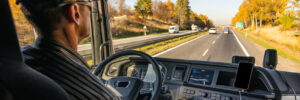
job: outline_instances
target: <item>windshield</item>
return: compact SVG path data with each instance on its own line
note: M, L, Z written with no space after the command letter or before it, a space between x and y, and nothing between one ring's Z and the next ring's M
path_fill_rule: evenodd
M277 49L278 53L278 62L277 69L290 72L300 72L300 37L299 2L292 0L204 0L116 0L108 0L108 9L110 30L113 41L113 47L115 52L131 49L145 52L154 57L194 60L231 63L233 56L250 56L255 57L255 65L263 67L264 54L266 49ZM9 0L17 29L21 46L32 45L38 36L35 30L25 18L19 6L15 5L15 0ZM81 41L77 51L84 57L89 64L91 64L92 55L91 46L91 38L90 37ZM209 30L216 30L216 32L209 32ZM169 30L174 30L174 32L169 32Z

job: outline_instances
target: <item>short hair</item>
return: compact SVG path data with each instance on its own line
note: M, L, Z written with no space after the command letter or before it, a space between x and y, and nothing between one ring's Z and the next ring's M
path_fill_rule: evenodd
M50 2L44 3L28 3L22 2L21 4L21 8L23 12L26 17L39 32L38 31L39 35L41 35L47 37L52 37L52 35L51 33L57 28L56 26L61 20L62 16L64 16L67 8L66 6L62 7L58 7L57 5L59 4L48 3Z

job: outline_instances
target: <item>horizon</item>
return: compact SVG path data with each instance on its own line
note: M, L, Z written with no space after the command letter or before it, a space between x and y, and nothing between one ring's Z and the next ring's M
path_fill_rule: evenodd
M238 11L239 7L241 4L243 0L200 0L202 1L196 0L189 0L191 9L194 12L198 14L200 13L201 14L207 15L209 19L211 19L215 25L231 25L231 21L232 19ZM135 4L137 0L125 0L125 4L131 7L132 10ZM165 2L169 0L151 0L154 1L160 1ZM170 0L175 4L176 4L176 0Z

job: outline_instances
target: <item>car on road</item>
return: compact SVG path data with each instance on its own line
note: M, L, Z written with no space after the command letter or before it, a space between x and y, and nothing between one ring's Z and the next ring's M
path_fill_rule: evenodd
M210 28L209 31L210 34L217 34L216 28Z
M169 27L169 33L179 33L179 26L175 25L173 25Z
M229 28L224 28L223 33L227 34L231 33L229 31Z

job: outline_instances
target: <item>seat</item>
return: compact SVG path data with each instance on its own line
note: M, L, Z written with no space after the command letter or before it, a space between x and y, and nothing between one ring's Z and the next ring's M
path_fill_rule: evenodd
M25 65L23 60L18 41L10 9L8 2L8 0L0 0L0 11L1 15L0 22L0 28L1 32L0 37L0 100L69 100L69 97L65 91L59 85L49 78Z

